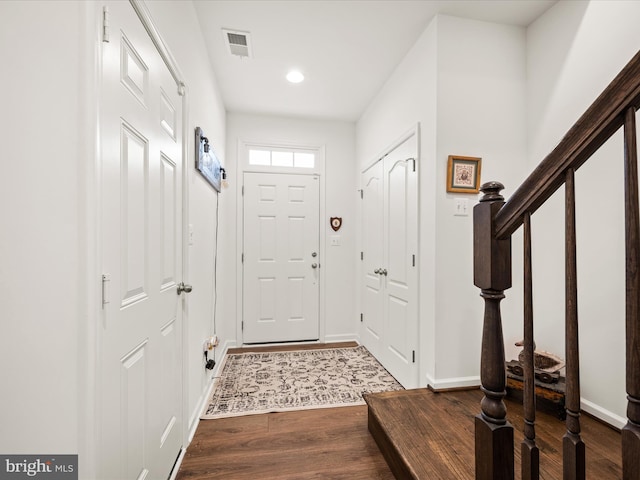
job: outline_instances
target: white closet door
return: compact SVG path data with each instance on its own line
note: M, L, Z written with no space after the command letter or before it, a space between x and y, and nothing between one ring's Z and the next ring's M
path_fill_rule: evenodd
M418 345L418 315L417 304L418 278L417 259L418 239L417 148L416 136L412 135L363 173L362 182L363 187L362 212L363 217L362 304L362 324L361 337L364 344L402 385L410 389L418 385L417 351Z
M415 169L415 155L411 145L405 142L384 158L385 199L384 206L384 269L383 276L385 280L384 301L384 352L383 357L386 367L406 388L417 387L417 340L418 336L417 295L417 223L417 173Z
M106 479L168 478L182 445L182 305L176 288L182 273L182 176L181 99L175 82L129 2L109 2L111 41L102 43L102 67L100 132L102 197L102 269L108 280L105 284L106 303L100 328L101 350L99 369L99 412L100 422L99 477Z
M362 342L374 356L379 357L384 353L382 348L384 307L384 278L379 272L383 266L384 250L383 202L384 198L383 171L383 162L379 161L363 174L362 214L363 218L363 243L362 280L363 284L362 301Z

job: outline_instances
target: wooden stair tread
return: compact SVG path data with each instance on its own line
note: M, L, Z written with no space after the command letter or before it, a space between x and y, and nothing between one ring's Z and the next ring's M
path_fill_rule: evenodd
M369 411L368 423L369 429L395 476L399 479L474 479L474 416L469 414L463 403L459 399L460 395L478 397L479 391L458 392L454 395L436 393L427 389L416 389L396 392L388 392L364 395Z

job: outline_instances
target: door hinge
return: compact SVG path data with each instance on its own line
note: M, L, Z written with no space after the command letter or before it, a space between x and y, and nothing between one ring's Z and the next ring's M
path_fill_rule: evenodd
M107 6L103 6L103 37L102 41L106 43L109 43L110 39L109 33L110 34L109 28L110 26L110 19L109 10Z
M361 251L361 256L360 254L361 262L364 258L364 253L365 252Z
M110 289L110 274L102 274L102 303L103 309L110 301L109 297Z
M360 321L363 322L363 313L361 313L360 316Z
M409 159L412 161L413 165L413 172L417 171L416 170L416 159L414 158Z
M415 363L415 350L413 350L412 353L412 363Z
M241 263L244 263L244 253L242 253L241 256Z
M359 189L360 194L360 198L363 199L363 189Z
M241 195L244 196L245 190L244 184L241 189Z
M415 267L416 265L416 257L414 253L412 256L412 266Z
M241 331L244 331L244 321L241 321Z

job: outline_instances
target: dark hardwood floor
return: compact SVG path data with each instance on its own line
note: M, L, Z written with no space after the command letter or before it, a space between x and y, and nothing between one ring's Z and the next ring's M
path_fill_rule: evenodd
M176 479L279 480L308 479L393 480L393 476L368 429L367 406L358 406L277 413L201 421L191 444L188 448ZM454 431L466 439L453 446L453 451L441 452L453 462L458 461L462 463L454 467L455 475L438 474L419 477L429 479L448 479L473 478L473 418L479 412L480 390L437 393L430 392L425 401L435 402L426 409L437 413L429 418L428 430L436 431L435 441L425 436L418 437L418 441L431 442L432 448L442 450L444 445L437 440ZM587 446L587 477L604 480L622 478L620 464L620 433L587 416L582 415L583 438ZM541 450L541 479L562 479L561 442L565 424L554 416L538 412L536 429L538 444ZM515 429L516 457L516 478L520 478L520 442L522 438L522 406L515 402L507 400L508 416Z
M274 479L314 479L393 480L393 476L367 429L367 406L362 406L277 413L201 421L192 444L188 448L177 476L178 480L195 479L261 480Z
M398 479L475 479L474 417L479 413L482 394L479 390L435 393L427 389L416 389L399 392L387 392L368 396L367 401L375 419L372 426L376 438L382 439L381 446L394 465L393 471L399 472ZM621 440L619 432L586 415L581 415L582 438L586 444L587 478L609 480L622 478L621 467ZM536 441L540 451L540 479L562 479L562 438L566 430L565 423L556 416L538 411L536 415ZM520 446L523 439L523 409L520 403L507 399L508 420L514 427L514 454L516 478L520 478L521 459Z

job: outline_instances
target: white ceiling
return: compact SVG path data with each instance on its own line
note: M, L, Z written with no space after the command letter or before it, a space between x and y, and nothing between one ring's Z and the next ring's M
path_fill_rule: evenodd
M227 111L356 121L435 15L439 13L494 22L526 26L554 4L555 0L295 0L194 0L204 37ZM230 55L224 41L223 28L250 32L253 57L247 59ZM295 85L285 81L285 74L292 68L298 68L306 77L303 83Z

